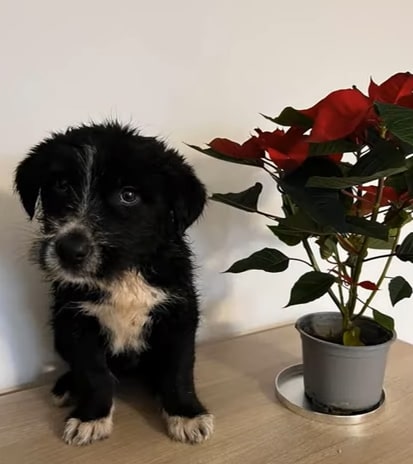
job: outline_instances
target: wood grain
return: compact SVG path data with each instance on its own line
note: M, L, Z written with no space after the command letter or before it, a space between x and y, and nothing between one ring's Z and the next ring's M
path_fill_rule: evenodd
M137 387L131 384L121 386L116 403L114 434L107 440L84 448L66 446L60 439L65 411L55 409L51 404L47 387L40 387L0 396L0 464L88 464L99 463L122 464L136 463L143 464L200 464L204 463L249 464L413 464L413 346L397 341L391 349L386 379L387 400L385 410L369 424L354 426L333 426L307 420L285 409L275 400L273 384L276 373L286 366L300 361L300 348L298 335L292 327L284 327L224 341L203 345L198 349L197 382L200 396L216 416L216 432L212 439L204 444L192 446L172 442L167 438L156 404Z

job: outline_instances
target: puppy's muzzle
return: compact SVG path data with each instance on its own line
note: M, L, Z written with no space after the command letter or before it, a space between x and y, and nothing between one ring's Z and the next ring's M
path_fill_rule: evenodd
M79 268L85 263L91 252L92 248L90 240L84 233L77 231L72 231L57 238L55 245L56 253L63 267L75 268Z

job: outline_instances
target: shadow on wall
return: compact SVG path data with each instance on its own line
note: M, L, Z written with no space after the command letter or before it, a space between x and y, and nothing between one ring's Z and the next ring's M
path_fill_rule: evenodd
M212 339L239 333L238 322L228 318L227 305L233 305L236 297L233 283L234 275L222 273L235 261L245 257L261 248L274 244L274 237L265 226L271 222L255 214L247 213L213 201L209 201L203 216L193 227L190 232L191 243L195 251L198 268L198 286L200 290L202 311L202 322L200 330L200 339ZM260 170L249 167L243 168L238 166L234 170L234 165L210 159L202 156L197 156L192 153L186 158L194 167L201 180L207 185L210 195L215 192L223 193L243 191L258 181L271 187L266 175L262 175ZM265 209L270 210L275 207L272 194L269 202L264 196L261 203ZM272 193L271 189L267 188L267 192Z
M48 324L48 288L42 281L40 271L28 261L28 251L31 238L35 232L35 227L28 222L17 198L10 193L0 192L0 208L2 219L0 225L0 363L1 367L0 378L0 389L8 388L35 380L42 371L47 363L53 361L51 335Z

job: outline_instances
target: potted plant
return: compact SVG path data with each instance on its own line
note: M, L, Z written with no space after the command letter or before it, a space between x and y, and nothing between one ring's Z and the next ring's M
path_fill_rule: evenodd
M413 74L398 72L379 86L372 79L366 95L355 87L333 91L311 108L299 110L287 106L277 117L262 116L279 126L272 132L259 129L242 144L223 138L214 138L206 148L190 145L194 149L218 159L264 169L275 183L282 200L282 213L278 215L261 211L257 205L263 184L258 183L242 192L212 194L211 199L245 211L266 216L272 223L267 228L287 247L302 246L308 258L304 260L309 269L293 285L287 306L305 304L327 294L338 311L308 314L295 322L302 341L305 393L318 410L340 414L352 414L371 410L380 402L388 350L395 336L393 319L373 306L373 299L387 281L391 305L411 296L412 288L403 276L387 277L392 258L413 262L413 232L402 238L402 229L411 219L413 203L413 120ZM297 258L291 258L283 251L273 248L264 248L233 264L226 272L238 273L254 269L274 273L286 271ZM376 276L366 273L366 263L373 260L381 266Z

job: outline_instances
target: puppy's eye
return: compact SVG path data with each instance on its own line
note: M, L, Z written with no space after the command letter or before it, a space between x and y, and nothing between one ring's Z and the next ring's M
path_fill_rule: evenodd
M63 194L67 193L69 189L69 185L67 181L64 179L57 179L54 184L54 190L58 192L59 193Z
M140 200L139 196L136 191L133 187L124 187L120 192L120 201L123 205L130 206L136 205Z

